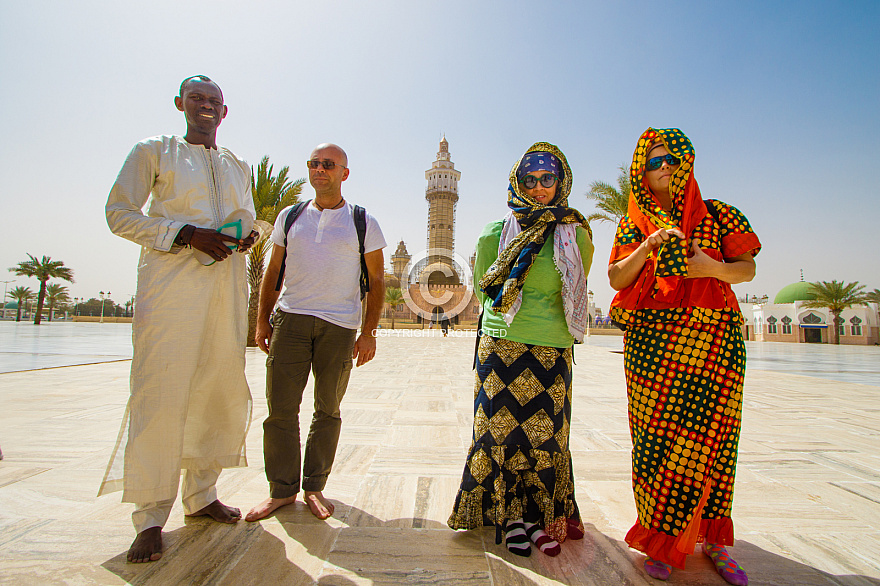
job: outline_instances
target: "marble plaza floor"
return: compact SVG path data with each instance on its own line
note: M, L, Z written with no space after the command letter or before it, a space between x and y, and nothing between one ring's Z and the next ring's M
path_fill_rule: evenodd
M354 372L343 406L343 430L336 464L325 493L337 506L329 521L317 521L299 502L260 522L221 525L203 519L185 520L178 503L166 528L166 551L159 563L126 564L125 554L134 534L129 518L131 505L119 503L119 494L95 497L127 401L129 365L122 350L82 346L83 364L51 368L52 360L22 355L22 363L38 369L0 373L0 445L6 458L0 462L0 584L483 584L487 585L578 584L638 585L657 584L643 573L640 554L629 550L621 540L635 519L629 468L629 439L621 356L611 343L577 346L571 439L577 495L588 535L580 542L565 542L561 556L518 558L494 543L494 530L452 532L445 525L461 474L472 422L472 337L381 337L377 359ZM752 368L747 373L743 428L734 508L737 542L731 551L749 572L751 585L880 585L880 379L867 376L868 384ZM263 354L249 349L247 374L254 398L254 419L247 439L249 467L225 471L218 484L222 500L245 511L268 495L262 465L260 423L266 414ZM724 585L705 557L695 554L684 571L674 570L670 585ZM866 370L876 372L880 349L865 349ZM302 421L310 419L311 390L304 401Z

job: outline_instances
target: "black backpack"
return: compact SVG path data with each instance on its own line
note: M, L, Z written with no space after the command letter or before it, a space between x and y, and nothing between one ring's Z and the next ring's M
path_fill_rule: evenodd
M359 243L360 263L361 267L360 282L360 295L362 300L370 289L369 284L369 275L364 256L365 252L366 214L365 209L359 205L355 205L353 211L353 217ZM284 231L284 246L286 251L287 243L287 236L291 227L303 210L312 200L300 202L292 207L285 218ZM286 252L282 262L275 288L276 291L280 291L282 286L286 267Z

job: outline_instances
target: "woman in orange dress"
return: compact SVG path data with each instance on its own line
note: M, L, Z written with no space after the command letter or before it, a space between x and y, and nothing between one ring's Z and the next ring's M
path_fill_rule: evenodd
M745 571L728 555L725 546L734 544L731 510L742 406L745 348L740 328L743 318L731 285L753 279L760 243L742 212L717 200L703 200L693 174L694 150L688 138L678 129L647 129L638 140L630 172L632 188L627 214L619 223L610 260L609 279L617 292L609 315L625 329L624 362L628 391L629 419L632 442L633 487L639 518L626 537L628 545L647 554L645 569L653 578L667 580L673 567L684 568L685 559L700 541L722 578L735 586L749 583Z

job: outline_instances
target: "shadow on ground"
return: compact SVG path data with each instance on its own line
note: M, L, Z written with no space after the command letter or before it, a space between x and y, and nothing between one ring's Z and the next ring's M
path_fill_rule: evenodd
M489 584L509 586L546 584L640 586L659 583L644 575L641 555L587 523L584 540L564 542L561 554L553 559L534 550L529 558L517 557L495 542L492 528L454 533L443 524L420 518L401 518L383 521L357 508L333 500L336 510L332 523L314 519L303 503L281 509L263 522L222 525L206 519L191 520L184 527L164 534L166 550L161 561L144 564L127 564L124 551L101 565L130 584L267 584L345 586L361 583L384 584ZM880 586L880 580L860 575L833 575L767 551L741 539L731 550L737 560L749 571L751 586ZM708 559L700 553L688 558L687 570L674 570L666 585L725 586Z

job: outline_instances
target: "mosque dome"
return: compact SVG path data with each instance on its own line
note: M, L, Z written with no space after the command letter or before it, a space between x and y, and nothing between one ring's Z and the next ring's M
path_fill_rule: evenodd
M774 304L786 304L816 299L816 295L810 292L810 282L799 281L784 287L777 293L774 300Z

